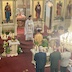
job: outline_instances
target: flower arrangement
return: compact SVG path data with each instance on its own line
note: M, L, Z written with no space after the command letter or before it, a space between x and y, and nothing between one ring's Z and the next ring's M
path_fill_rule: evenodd
M6 48L8 46L8 42L4 41L3 48Z
M18 53L19 54L23 52L20 46L18 46L17 54Z
M9 32L9 30L5 32L7 36L8 35L9 35L10 30Z
M3 47L4 49L6 54L10 54L11 50L9 46L8 42L4 41Z
M14 33L14 30L12 28L11 32Z
M3 34L6 32L2 31L2 35Z
M36 41L34 41L34 44L38 46L40 44Z
M48 47L48 42L47 37L46 35L43 39L41 46L46 47Z
M16 39L14 35L12 37L11 35L11 40L12 42L16 42Z
M12 30L4 30L3 29L2 34L6 33L4 34L9 35L10 31L12 33L14 33L14 29L10 29Z

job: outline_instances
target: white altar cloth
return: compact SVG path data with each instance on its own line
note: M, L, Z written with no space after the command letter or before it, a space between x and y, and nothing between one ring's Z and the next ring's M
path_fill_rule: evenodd
M17 51L18 49L18 45L21 43L17 40L16 39L14 43L12 40L8 40L10 48L11 49L10 56L17 56L18 55Z
M16 39L15 41L9 40L8 39L9 45L9 46L12 45L16 44L20 44L20 42Z
M72 72L72 60L70 58L69 63L69 65L67 69L71 72Z
M71 72L72 72L72 66L70 64L67 69Z
M50 48L49 48L47 53L46 51L47 61L45 67L49 67L50 66L49 57L51 52L52 54L53 50L54 49ZM35 65L34 56L35 54L39 52L39 50L34 48L30 50L32 53L32 62L31 63ZM45 47L44 50L46 49Z

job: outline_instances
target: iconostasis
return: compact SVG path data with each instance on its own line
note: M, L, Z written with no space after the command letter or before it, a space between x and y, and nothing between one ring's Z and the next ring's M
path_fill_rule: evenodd
M54 5L53 8L54 8L53 13L53 19L57 20L60 16L61 18L66 19L71 19L72 15L72 0L55 0L53 4Z

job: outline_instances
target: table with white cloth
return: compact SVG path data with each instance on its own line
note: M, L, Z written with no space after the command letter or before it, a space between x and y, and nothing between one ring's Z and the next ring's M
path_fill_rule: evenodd
M71 72L72 72L72 66L70 64L67 69Z
M18 45L21 43L16 39L15 41L9 40L8 40L10 48L11 49L10 56L17 56L18 55L17 51L18 49Z
M72 60L70 58L68 68L67 69L71 72L72 72Z
M50 47L49 50L46 46L46 49L44 46L44 52L46 52L46 57L47 55L47 61L45 67L49 67L50 65L49 59L50 53L54 52L53 51L52 47L51 49ZM34 60L34 55L39 52L39 51L38 47L37 50L35 47L30 50L32 53L32 62L31 63L35 65L36 65L35 61ZM48 49L47 53L46 51Z

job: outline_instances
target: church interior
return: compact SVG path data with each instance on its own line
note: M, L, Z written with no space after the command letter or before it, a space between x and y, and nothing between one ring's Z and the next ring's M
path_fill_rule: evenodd
M72 0L0 0L0 33L0 72L36 72L36 65L34 59L34 55L39 52L39 46L42 46L43 48L44 53L48 54L47 55L47 61L45 67L45 71L43 72L51 72L50 69L50 62L49 58L51 53L53 52L53 48L56 47L58 52L63 53L65 47L69 52L72 52ZM72 72L72 54L70 58L70 63L68 65L67 72ZM33 20L29 23L29 27L27 28L27 23L29 17ZM43 37L39 36L36 38L34 37L38 35L36 35L38 30L42 36ZM33 28L32 32L29 33L28 31L32 29L30 28ZM30 27L30 24L33 24L33 27L31 27L32 25ZM26 39L26 35L27 37L29 39Z

